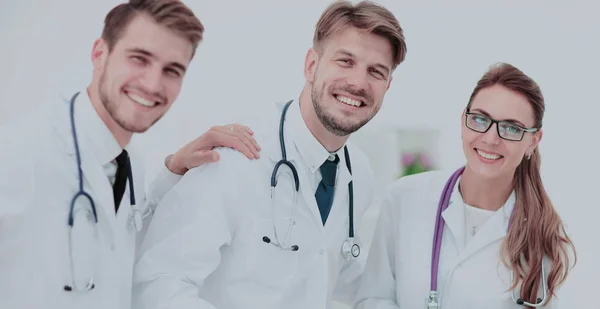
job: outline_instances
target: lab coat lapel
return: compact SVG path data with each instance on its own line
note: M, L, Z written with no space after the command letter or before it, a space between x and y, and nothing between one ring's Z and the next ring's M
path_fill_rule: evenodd
M82 149L82 168L85 179L91 188L93 197L96 204L97 212L102 212L109 225L114 226L116 219L112 188L108 179L102 167L98 162L91 151ZM76 161L75 154L73 155L73 156Z
M455 244L459 251L463 249L465 245L465 236L464 232L465 222L465 213L464 206L462 203L462 199L458 190L455 188L450 199L448 208L442 212L442 217L444 220L446 226L449 230Z
M345 159L341 157L336 178L335 188L333 205L325 225L326 231L335 231L340 224L348 224L349 216L348 212L349 202L349 196L348 183L353 179L346 166ZM355 199L354 211L356 214L356 201ZM336 235L336 233L327 233L331 235Z
M506 236L509 221L514 205L515 196L513 192L502 208L495 212L482 227L466 246L466 247L461 253L458 260L462 261L493 243L501 239Z
M485 223L474 237L470 241L462 251L459 256L458 261L460 263L484 248L502 238L506 235L506 226L504 223L504 218L503 211L501 210L493 214L493 216Z
M298 170L300 181L300 188L301 194L305 202L305 204L309 209L309 210L313 215L313 217L318 225L321 229L325 229L322 222L321 216L317 202L316 203L315 192L311 188L307 186L302 184L306 184L310 183L304 170ZM299 164L298 160L294 159L293 162L296 166Z
M289 127L285 125L284 134L286 148L287 158L297 169L299 179L299 205L302 204L301 199L303 199L318 226L323 230L323 226L318 206L316 201L315 194L306 184L310 183L305 172L305 169L301 168L302 164L300 156L292 139L287 128ZM268 154L274 166L282 157L280 146L279 131L265 128L265 132L274 132L267 137L268 142L260 145ZM279 125L279 122L270 125L278 129ZM276 121L280 121L278 117Z
M104 222L109 224L99 224L99 228L112 238L113 234L112 227L115 221L114 208L114 203L112 199L112 189L109 181L103 171L102 166L98 164L93 152L87 149L88 142L80 131L77 131L80 151L81 155L81 165L83 174L84 186L84 190L90 194L94 201L99 223ZM63 143L64 150L70 159L68 168L76 171L74 174L76 184L75 189L79 186L77 176L77 160L71 127L68 103L59 102L59 108L54 110L56 114L53 118L57 120L54 126L56 131ZM74 190L73 194L77 193Z

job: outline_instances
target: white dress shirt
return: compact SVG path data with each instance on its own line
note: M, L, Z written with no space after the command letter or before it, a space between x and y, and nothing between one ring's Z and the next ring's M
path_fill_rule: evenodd
M483 226L487 221L495 212L495 211L480 208L472 206L464 202L465 210L465 243L468 243L477 233Z
M340 157L334 201L327 223L323 226L314 195L319 179L319 167L330 155L312 135L302 119L298 103L294 102L288 110L285 125L285 140L288 159L297 167L300 180L300 191L288 245L299 245L299 251L285 251L262 239L267 235L274 243L273 217L280 241L286 238L292 212L293 182L288 168L281 166L277 185L275 207L271 208L270 189L271 172L281 156L278 130L281 108L271 108L255 121L243 121L255 130L255 138L262 149L260 159L250 160L235 150L219 149L220 161L190 170L164 198L157 209L143 244L140 258L135 266L133 308L222 309L255 308L265 309L297 308L330 309L333 300L352 302L362 271L362 260L366 255L365 251L356 261L346 262L341 255L342 244L348 237L348 182L352 179L354 186L354 228L358 235L363 215L372 202L373 178L367 159L358 148L348 144L353 174L348 173L342 149L337 153Z

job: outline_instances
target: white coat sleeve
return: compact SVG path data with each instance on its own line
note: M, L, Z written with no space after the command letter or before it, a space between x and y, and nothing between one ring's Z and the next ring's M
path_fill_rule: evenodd
M224 178L234 179L227 170L232 162L208 164L188 171L174 188L168 192L159 204L149 227L141 248L140 256L134 268L132 307L136 309L170 308L175 309L214 309L212 305L199 297L198 292L202 287L205 279L219 266L221 258L220 248L232 241L231 223L227 215L227 205L234 203L232 199L237 197L237 189L229 185L224 185Z
M150 184L145 193L145 207L143 223L143 227L136 237L136 252L138 251L147 232L148 227L152 219L158 205L166 194L182 179L183 175L174 174L163 164L161 169L158 174Z
M394 211L394 207L399 206L393 204L391 196L383 200L377 225L369 252L365 268L356 298L355 308L360 309L399 309L396 300L396 277L395 272L396 250L396 242L394 225L395 216Z

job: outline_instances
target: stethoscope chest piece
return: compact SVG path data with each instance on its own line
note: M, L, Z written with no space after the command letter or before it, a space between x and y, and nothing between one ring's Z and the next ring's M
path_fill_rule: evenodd
M345 259L345 260L350 261L356 258L360 255L360 246L352 241L351 240L347 240L343 243L342 248L342 254Z

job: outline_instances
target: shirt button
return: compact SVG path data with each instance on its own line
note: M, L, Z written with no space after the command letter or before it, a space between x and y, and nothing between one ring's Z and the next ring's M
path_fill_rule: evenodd
M319 253L320 254L324 254L324 250L320 250Z

